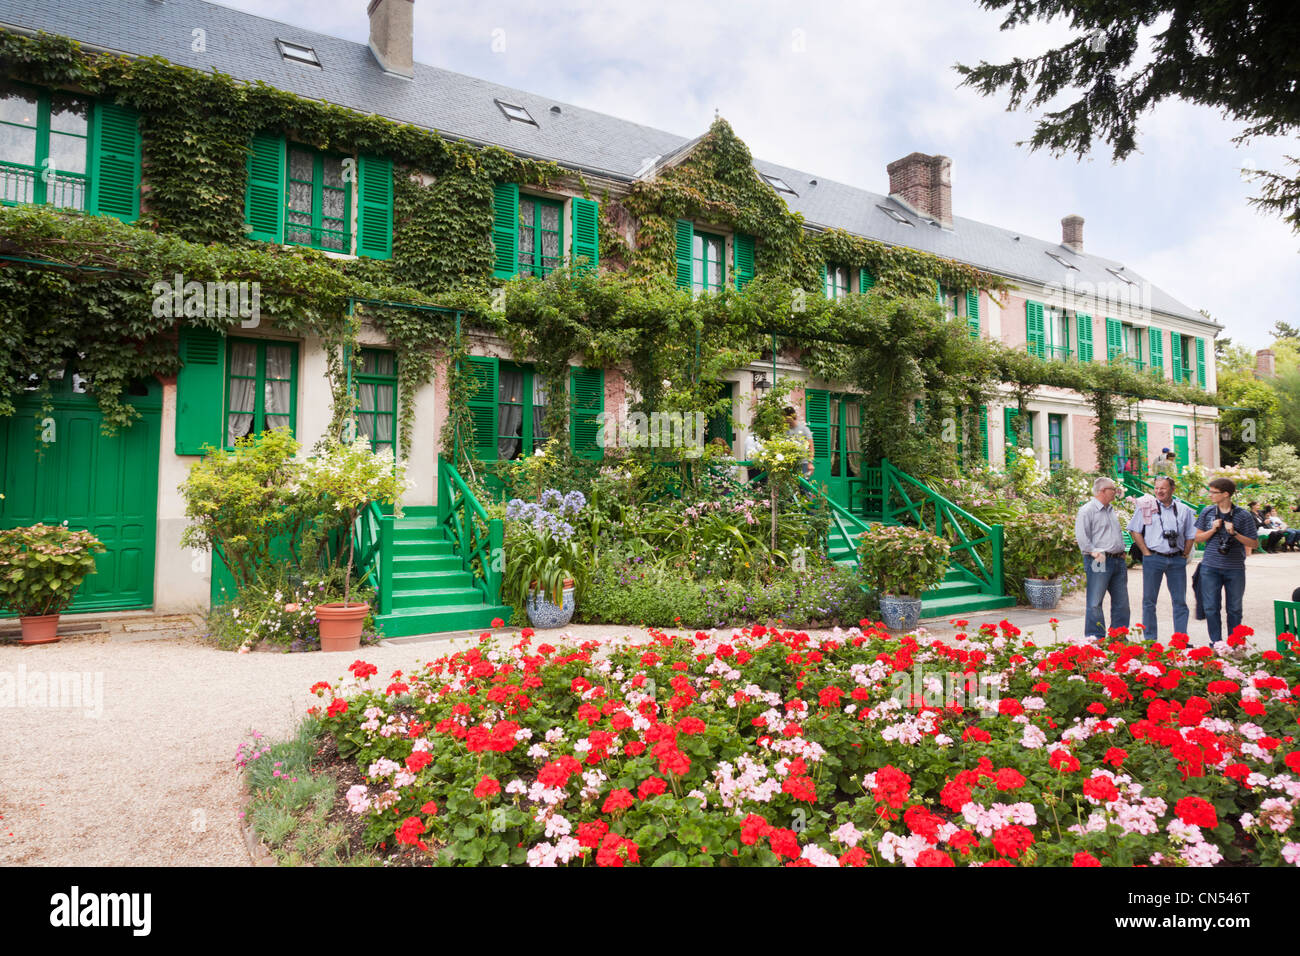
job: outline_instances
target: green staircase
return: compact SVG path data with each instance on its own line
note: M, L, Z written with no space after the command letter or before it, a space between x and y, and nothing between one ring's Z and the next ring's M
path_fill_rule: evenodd
M509 620L513 612L509 606L489 603L457 551L456 543L449 539L439 521L436 506L405 508L403 517L392 520L390 611L375 615L384 635L391 637L487 629L494 618Z

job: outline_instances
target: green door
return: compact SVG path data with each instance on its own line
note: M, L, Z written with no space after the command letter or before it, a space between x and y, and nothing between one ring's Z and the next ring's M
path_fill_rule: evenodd
M858 395L835 393L830 396L829 411L830 460L826 482L829 496L835 502L852 511L861 511L863 501L861 439L861 408Z
M153 593L161 404L161 387L156 381L136 387L126 400L139 410L143 418L110 438L101 432L102 417L95 402L71 379L54 383L53 410L46 416L34 394L18 400L16 413L0 426L0 464L4 498L0 500L0 528L67 522L72 529L92 531L104 544L107 551L97 556L97 572L86 578L69 610L78 611L147 608L153 606Z
M1187 426L1174 426L1173 431L1174 449L1176 456L1179 475L1190 462L1189 453L1189 442Z

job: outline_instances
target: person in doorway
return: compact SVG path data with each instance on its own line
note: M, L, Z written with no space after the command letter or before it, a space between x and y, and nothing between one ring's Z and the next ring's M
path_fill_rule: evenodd
M1233 504L1232 497L1235 492L1235 484L1231 479L1217 478L1208 483L1208 493L1212 503L1203 510L1196 520L1196 541L1206 543L1203 559L1198 570L1203 607L1206 615L1207 631L1212 645L1221 639L1222 629L1221 608L1225 605L1229 633L1241 623L1245 582L1245 558L1258 544L1256 520L1247 509Z
M1162 448L1161 453L1152 461L1152 475L1167 474L1168 464L1168 457L1170 450L1167 448Z
M1128 527L1135 544L1142 552L1143 590L1143 638L1154 640L1158 638L1156 608L1162 580L1167 580L1173 609L1174 633L1187 633L1188 617L1186 568L1188 559L1195 546L1195 520L1190 508L1179 506L1174 500L1175 480L1167 475L1160 475L1154 481L1154 496L1142 496Z
M803 441L806 447L806 456L801 459L800 466L801 473L805 479L811 479L813 472L813 459L815 455L815 448L813 435L810 429L806 424L799 421L797 409L793 406L786 406L784 410L784 416L787 427L787 438L798 441Z
M1127 582L1127 572L1121 524L1112 504L1117 494L1117 484L1110 478L1100 477L1093 482L1093 497L1080 508L1076 517L1076 541L1083 556L1086 579L1086 604L1085 637L1096 642L1104 641L1107 634L1102 601L1109 592L1111 602L1111 627L1129 627L1130 609Z

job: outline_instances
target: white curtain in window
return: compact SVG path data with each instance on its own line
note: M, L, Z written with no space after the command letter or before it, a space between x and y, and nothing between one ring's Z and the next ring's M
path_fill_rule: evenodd
M255 382L257 349L255 345L244 343L235 343L232 347L230 367L231 378L229 385L230 402L229 407L227 444L233 445L236 439L252 434L255 405Z
M267 429L290 427L292 360L292 347L280 346L267 345L266 351L265 411Z
M860 429L860 405L856 402L846 402L844 406L846 421L846 439L848 454L848 469L851 476L857 477L861 474Z

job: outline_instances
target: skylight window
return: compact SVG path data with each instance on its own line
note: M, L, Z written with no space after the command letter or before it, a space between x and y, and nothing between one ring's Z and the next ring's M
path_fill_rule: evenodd
M897 222L905 225L914 226L915 224L910 220L891 207L879 203L877 207L892 219Z
M765 181L777 191L796 196L798 195L784 180L777 176L765 174L760 174Z
M508 119L537 126L538 125L525 108L519 105L508 103L496 98L494 101L499 108Z
M1107 267L1107 271L1109 272L1117 278L1129 285L1136 285L1135 281L1121 271Z
M1046 254L1051 258L1061 265L1071 270L1079 271L1078 267L1069 262L1059 255L1051 251L1047 251Z
M322 66L313 48L300 45L277 39L277 42L282 58L318 67Z

